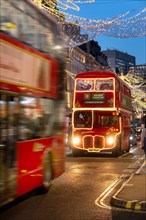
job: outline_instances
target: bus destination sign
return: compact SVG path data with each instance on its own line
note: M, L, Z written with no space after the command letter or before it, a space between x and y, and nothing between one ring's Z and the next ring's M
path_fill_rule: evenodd
M105 101L105 94L103 93L84 93L84 103L87 104L103 104Z

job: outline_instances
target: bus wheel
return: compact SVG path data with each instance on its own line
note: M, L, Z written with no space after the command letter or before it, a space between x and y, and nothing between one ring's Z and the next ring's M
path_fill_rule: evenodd
M130 139L127 145L128 146L126 152L129 152L130 150Z
M128 148L126 151L127 154L130 150L130 144Z
M78 157L83 155L83 154L82 150L77 150L79 149L72 148L72 151L73 157Z
M112 151L112 155L115 157L119 157L118 156L122 155L122 151L120 146L119 146L115 147L116 148Z
M44 157L43 165L44 169L43 168L44 172L44 177L42 186L40 187L39 188L37 191L38 194L44 194L48 192L51 186L52 174L53 173L52 170L52 156L51 152L48 152Z

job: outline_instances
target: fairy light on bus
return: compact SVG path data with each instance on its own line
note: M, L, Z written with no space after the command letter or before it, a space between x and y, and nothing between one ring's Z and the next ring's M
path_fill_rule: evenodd
M120 153L129 150L130 123L132 111L131 98L131 94L130 90L126 84L114 73L108 72L98 72L89 72L81 73L76 76L75 83L73 103L72 125L73 129L72 138L73 136L73 144L72 148L73 152L73 155L76 155L76 148L81 151L96 152L107 152L119 155ZM78 141L76 143L76 136Z

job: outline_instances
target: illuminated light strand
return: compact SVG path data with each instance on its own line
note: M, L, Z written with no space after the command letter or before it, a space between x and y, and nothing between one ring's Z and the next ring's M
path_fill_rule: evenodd
M45 4L47 4L49 9L51 7L56 8L56 5L58 9L59 8L65 10L70 9L68 8L78 11L81 9L77 6L78 5L74 3L73 0L65 0L67 1L59 0L44 0ZM44 5L43 2L42 5Z
M58 0L56 1L57 5L57 8L62 8L60 9L66 10L70 8L70 9L78 11L80 10L80 7L76 4L83 4L92 3L96 0Z
M130 14L131 10L113 19L99 20L93 20L76 16L62 12L59 11L54 8L54 3L56 6L55 0L53 0L53 8L50 7L50 5L46 6L47 5L42 4L43 9L50 13L54 16L58 18L59 22L61 22L66 25L68 30L64 33L68 36L64 37L66 38L65 44L66 42L66 47L75 47L87 42L95 38L99 35L103 35L118 38L130 38L146 36L146 12L146 8L145 8L134 16L131 17L126 19L121 19L126 15ZM40 4L40 0L36 1L34 2ZM45 0L45 2L51 2L51 0Z
M146 36L146 8L143 9L143 10L134 16L129 18L125 20L119 20L111 27L104 32L104 35L109 36L121 38L128 38L139 37Z
M75 3L82 4L92 3L96 1L94 0L73 0Z
M144 92L141 88L145 81L144 81L142 77L136 76L132 73L134 72L130 72L126 75L121 75L120 78L127 83L131 90L132 97L133 99L133 103L132 103L134 108L138 110L142 110L143 108L146 109L146 102L142 101L143 98L145 98L145 94Z
M56 0L44 0L45 3L49 5L49 8L55 8L56 6Z
M40 6L43 7L41 8L55 18L58 23L63 22L65 18L64 19L64 14L57 10L53 8L48 8L48 7L44 5Z
M34 3L35 4L39 7L42 7L42 0L32 0Z
M78 17L80 16L75 16L65 13L66 20L69 24L67 25L70 25L70 23L74 24L74 28L72 24L72 26L70 29L70 34L69 34L72 39L70 42L69 46L74 47L87 42L97 37L97 36L102 34L108 36L122 38L129 38L145 36L146 35L145 20L145 9L144 9L137 14L136 15L124 20L119 20L130 13L132 11L129 11L113 19L107 19L106 21L102 20L91 20L86 18ZM82 34L87 35L88 35L88 39L83 39ZM75 31L77 25L78 26L80 27L80 32ZM78 41L75 40L78 39Z
M65 33L70 39L69 46L71 47L75 47L87 42L92 39L96 38L98 36L96 35L102 34L104 33L106 29L113 25L113 24L117 22L117 20L129 14L131 12L129 11L125 13L121 15L120 15L113 19L101 20L92 20L85 18L77 16L75 16L65 13L66 20L65 21L65 25L67 26L67 30ZM86 37L87 35L88 37L88 38Z
M77 16L70 14L62 12L65 14L67 22L68 21L75 21L80 22L78 21L83 22L85 22L82 24L85 24L89 26L91 22L93 23L94 21L95 25L97 23L98 24L100 22L107 22L103 20L91 20L91 19L78 16ZM129 14L131 11L129 11L125 13L118 16L113 19L109 19L109 18L105 20L113 21L117 20Z
M66 47L75 47L87 42L92 39L101 34L108 36L122 38L130 38L137 37L146 36L146 15L145 17L146 8L143 9L143 10L138 13L134 16L131 17L124 20L119 20L123 17L129 14L131 12L126 12L125 14L121 15L114 19L107 19L107 21L101 20L93 20L85 18L80 18L79 16L75 16L67 14L68 13L63 13L66 18L66 25L68 21L72 25L70 34L74 33L71 40L70 36L65 36L65 39ZM134 86L134 83L139 83L139 79L134 79L134 80L130 86L131 88L132 96L134 100L133 102L135 106L136 109L137 107L137 103L142 108L146 108L146 102L141 101L141 98L145 98L144 93L140 88L141 85L137 86L139 85ZM60 11L56 10L54 6L56 6L55 1L56 0L52 0L54 1L52 6L53 8L45 6L42 2L41 0L34 0L34 3L41 7L45 10L53 15L59 18L62 14ZM133 75L127 74L127 79L132 80L135 76L133 78ZM63 18L58 20L60 21L61 19L64 24L64 18ZM71 75L68 71L68 74L74 78L74 75ZM73 33L73 27L75 27L75 28ZM75 4L78 1L74 1ZM130 84L130 81L126 83ZM62 6L65 7L65 4Z
M57 7L59 8L63 8L63 10L65 5L66 11L68 8L78 11L81 9L77 6L78 5L72 2L74 1L70 0L64 1L65 2L66 3L61 3L64 2L61 0L62 1L58 0L57 1Z
M76 74L73 73L67 70L66 71L66 72L74 81Z

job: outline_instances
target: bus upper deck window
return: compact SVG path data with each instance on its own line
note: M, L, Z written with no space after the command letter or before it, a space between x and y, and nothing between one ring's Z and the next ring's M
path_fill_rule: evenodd
M76 85L76 90L79 91L93 90L94 86L94 81L92 80L77 80Z
M110 86L106 83L105 83L100 86L100 90L110 90Z
M100 79L96 80L95 84L95 88L97 91L100 90L113 90L113 79Z

